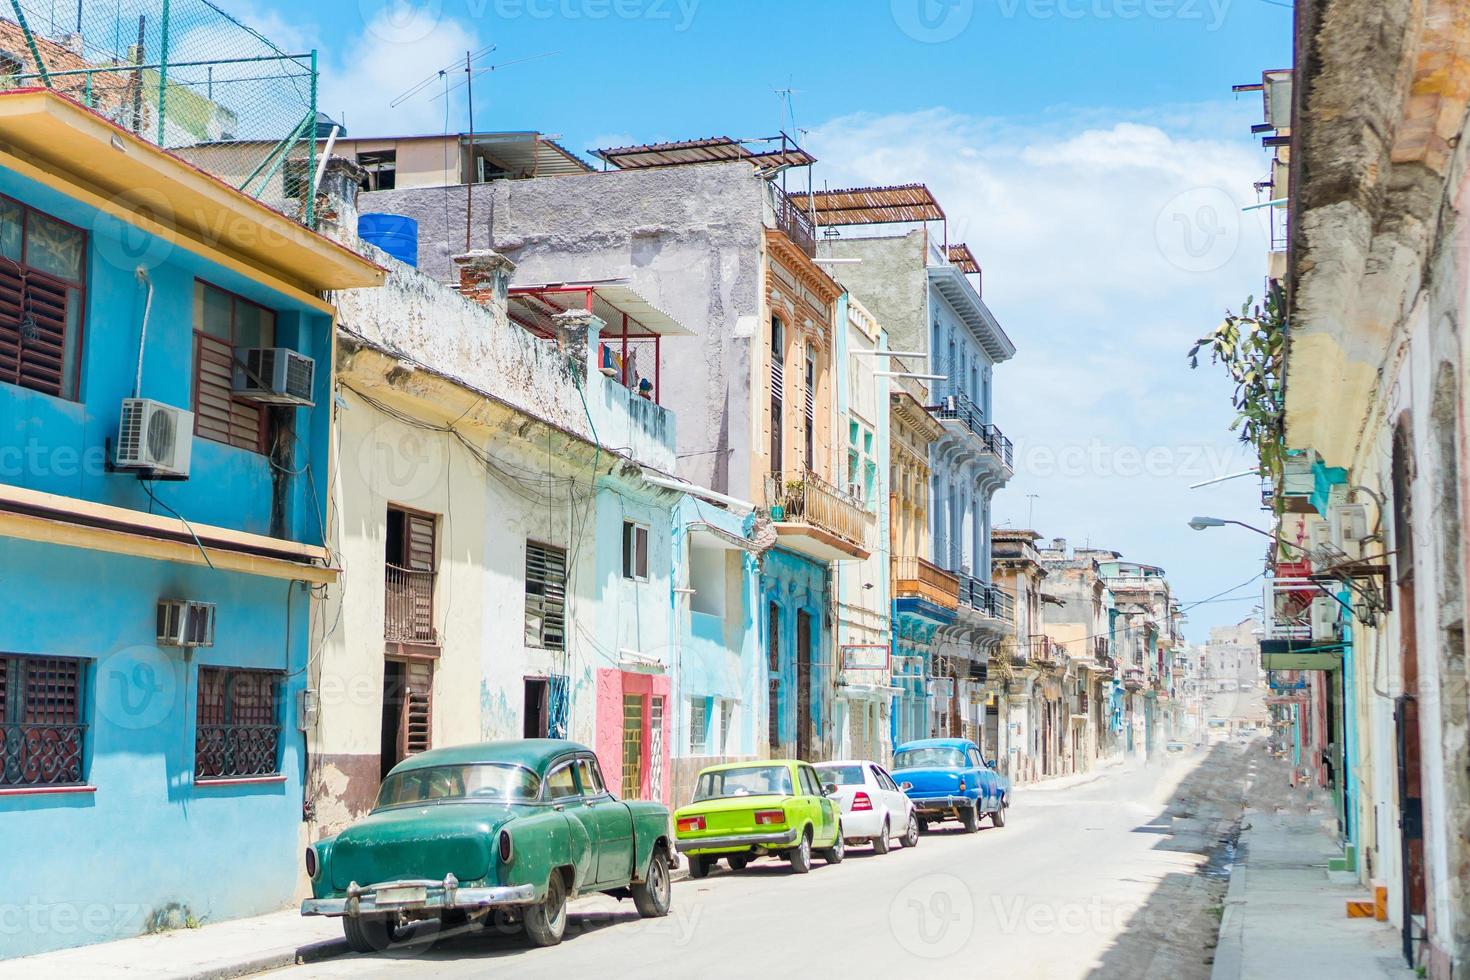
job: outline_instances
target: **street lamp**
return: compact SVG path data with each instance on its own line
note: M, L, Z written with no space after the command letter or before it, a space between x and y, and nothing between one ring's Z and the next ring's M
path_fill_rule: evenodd
M1267 531L1239 521L1205 516L1195 516L1188 522L1190 527L1195 530L1203 530L1207 528L1218 527L1233 525L1239 526L1271 538L1277 537Z

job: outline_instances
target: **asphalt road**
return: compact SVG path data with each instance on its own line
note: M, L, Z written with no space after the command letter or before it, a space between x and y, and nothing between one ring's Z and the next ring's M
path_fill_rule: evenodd
M704 880L675 882L672 913L665 919L641 920L630 903L597 896L574 903L566 938L558 948L530 949L518 935L487 932L458 936L380 956L346 956L275 972L272 977L457 977L509 972L518 977L585 976L602 978L660 976L745 977L762 968L812 971L812 975L909 976L938 971L1026 978L1120 977L1207 978L1232 849L1226 844L1239 817L1244 784L1257 765L1269 764L1259 742L1196 750L1158 762L1019 790L1006 827L965 835L945 824L910 850L897 847L884 857L854 848L838 868L816 864L809 876L792 876L783 863L766 859L737 874L720 869Z

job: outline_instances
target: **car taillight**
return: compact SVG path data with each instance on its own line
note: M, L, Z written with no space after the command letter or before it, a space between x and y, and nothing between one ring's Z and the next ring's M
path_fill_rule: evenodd
M502 863L509 864L512 860L514 855L512 839L508 831L501 829L498 839L498 854Z
M309 878L316 879L319 869L318 857L314 847L308 847L305 852L305 867Z
M872 808L870 797L864 792L857 792L853 799L851 809L853 811L870 811Z
M691 832L702 831L706 829L706 819L702 816L695 816L691 817L681 818L677 821L677 832Z
M786 818L784 810L763 810L754 812L754 817L756 825L767 825L780 824L784 823Z
M958 791L963 792L966 790L966 782L964 778L960 777L958 784Z

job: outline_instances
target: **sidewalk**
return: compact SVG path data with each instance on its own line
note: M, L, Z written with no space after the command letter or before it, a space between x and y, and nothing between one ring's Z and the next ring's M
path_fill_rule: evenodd
M303 917L295 907L263 915L68 949L0 962L0 980L230 980L301 963L309 963L349 953L338 918ZM688 877L688 861L670 874L675 883ZM598 899L596 893L574 900L570 906L574 911L582 903Z
M1013 786L1013 792L1020 795L1036 792L1044 792L1064 790L1089 783L1109 775L1113 775L1143 766L1146 762L1140 757L1126 758L1122 756L1115 756L1098 762L1092 771L1044 778L1038 781Z
M89 945L0 962L0 978L25 978L29 980L185 980L228 980L290 965L348 952L338 919L303 917L293 908L264 915L99 944Z
M1415 978L1402 959L1397 930L1373 919L1347 919L1344 902L1371 898L1366 887L1329 881L1326 862L1340 851L1322 828L1322 815L1245 809L1237 854L1228 889L1211 980L1274 980L1300 980L1307 977Z

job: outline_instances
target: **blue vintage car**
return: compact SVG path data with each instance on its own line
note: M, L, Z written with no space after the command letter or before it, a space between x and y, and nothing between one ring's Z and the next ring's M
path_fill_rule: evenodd
M988 814L994 827L1004 827L1010 799L1010 779L995 771L995 762L985 760L975 742L960 738L935 738L905 742L895 750L892 777L914 802L921 832L926 832L932 821L958 820L967 832L976 832L982 817Z

